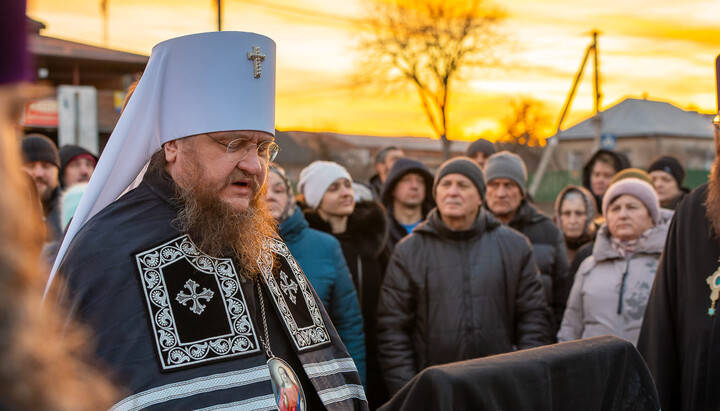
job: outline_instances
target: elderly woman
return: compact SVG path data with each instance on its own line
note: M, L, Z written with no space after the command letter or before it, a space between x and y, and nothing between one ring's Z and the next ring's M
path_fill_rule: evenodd
M279 233L320 298L349 353L354 360L363 381L365 381L365 348L362 317L356 293L339 243L333 236L311 228L294 200L293 190L284 169L272 163L269 168L267 198L270 213L279 224Z
M663 224L657 195L652 185L635 178L629 178L613 183L604 195L602 209L607 221L598 231L592 254L580 265L572 287L558 337L558 341L567 341L609 334L617 336L636 344L639 334L646 306L667 232L667 225Z
M561 230L565 240L569 261L572 262L577 251L581 246L594 240L596 230L596 226L594 222L597 213L594 196L588 190L583 187L574 185L569 185L562 190L557 197L555 205L555 221Z
M315 161L301 171L298 188L304 199L307 209L303 211L311 227L331 234L339 240L359 297L363 317L367 358L368 399L371 409L377 407L387 400L379 369L375 339L376 331L376 313L380 288L389 257L386 245L388 230L385 211L381 204L371 199L357 199L352 178L346 169L337 163L326 161Z

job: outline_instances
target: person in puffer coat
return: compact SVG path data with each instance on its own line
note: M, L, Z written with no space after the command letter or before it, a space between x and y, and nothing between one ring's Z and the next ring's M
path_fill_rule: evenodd
M666 238L668 226L664 224L658 198L652 186L644 181L634 178L628 178L612 184L605 194L602 207L607 221L599 230L593 249L593 254L580 265L572 287L560 330L557 336L560 342L611 334L637 344L646 307Z
M394 394L414 376L426 367L540 346L550 342L550 323L542 286L528 240L514 230L503 225L481 206L484 198L485 186L480 168L470 158L457 158L445 162L436 174L433 192L437 204L426 220L396 246L386 273L380 295L377 336L381 367L388 390Z
M311 228L331 234L339 241L348 267L359 298L363 319L367 360L367 396L370 409L377 408L389 399L384 387L380 373L375 337L378 297L385 269L389 258L386 246L388 228L385 211L381 204L371 198L357 200L352 178L345 168L336 163L327 161L315 161L301 171L298 186L307 207L303 211Z
M333 236L310 228L308 223L294 200L293 190L284 169L272 163L269 167L267 198L271 214L279 224L279 233L293 256L307 277L324 306L337 330L340 337L355 363L362 381L366 383L366 357L362 317L356 292L339 243Z
M563 233L550 218L541 213L529 200L526 186L527 180L527 172L525 164L521 157L508 151L501 151L490 156L487 161L484 174L487 187L485 207L498 219L526 236L532 245L534 260L541 274L546 300L551 311L552 335L556 333L560 326L570 285L568 278L569 264Z

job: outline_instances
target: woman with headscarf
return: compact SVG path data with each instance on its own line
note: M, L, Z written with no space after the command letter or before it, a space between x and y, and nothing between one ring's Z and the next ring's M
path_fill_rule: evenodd
M365 347L362 317L357 296L339 243L333 236L311 228L301 211L297 211L297 204L294 199L293 189L284 169L272 163L269 167L267 198L271 214L278 223L280 235L310 282L326 309L343 342L354 361L363 382L365 382Z
M627 178L612 184L604 195L602 207L606 221L597 233L592 255L581 264L575 277L558 337L558 341L567 341L609 334L637 343L643 318L667 232L667 225L663 224L658 198L653 186L637 178Z
M352 178L346 169L335 162L323 161L315 161L301 171L298 186L307 208L304 212L311 227L332 234L339 241L359 297L363 317L367 358L367 389L368 399L371 409L380 405L388 399L380 373L377 355L376 332L376 314L380 289L389 257L386 245L388 233L388 227L385 210L379 202L371 199L356 199Z
M594 196L588 190L583 187L573 185L569 185L562 190L557 197L555 204L555 221L563 233L565 239L569 262L572 262L577 250L583 245L589 242L593 241L597 228L594 222L597 213Z

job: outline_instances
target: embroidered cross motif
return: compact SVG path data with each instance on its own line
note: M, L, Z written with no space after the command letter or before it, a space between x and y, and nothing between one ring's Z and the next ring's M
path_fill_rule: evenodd
M288 284L288 278L287 274L282 270L280 274L281 280L280 287L283 292L289 297L293 304L296 304L296 294L298 290L298 286L293 279Z
M200 299L203 299L209 302L215 293L205 287L201 293L197 293L198 283L189 278L184 286L190 291L191 295L185 294L182 290L176 295L176 300L185 307L187 302L192 300L192 305L189 309L194 313L199 315L205 310L205 306L201 304Z
M260 78L261 74L261 64L265 59L266 55L261 53L259 46L252 46L252 51L247 53L248 59L253 60L254 76L256 78Z

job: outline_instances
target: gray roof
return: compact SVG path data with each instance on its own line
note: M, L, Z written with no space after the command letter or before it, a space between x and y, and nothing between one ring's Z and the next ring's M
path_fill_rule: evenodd
M657 101L628 98L602 112L602 134L614 134L617 138L630 137L670 136L713 139L712 115L703 114L693 111L683 110L669 103ZM593 139L595 135L595 128L591 117L559 133L559 140Z
M355 135L328 133L337 139L355 146L369 149L380 148L389 145L393 145L405 150L442 151L442 146L440 140L423 137L390 137L359 135ZM466 141L451 140L450 151L454 153L464 153L470 142Z

